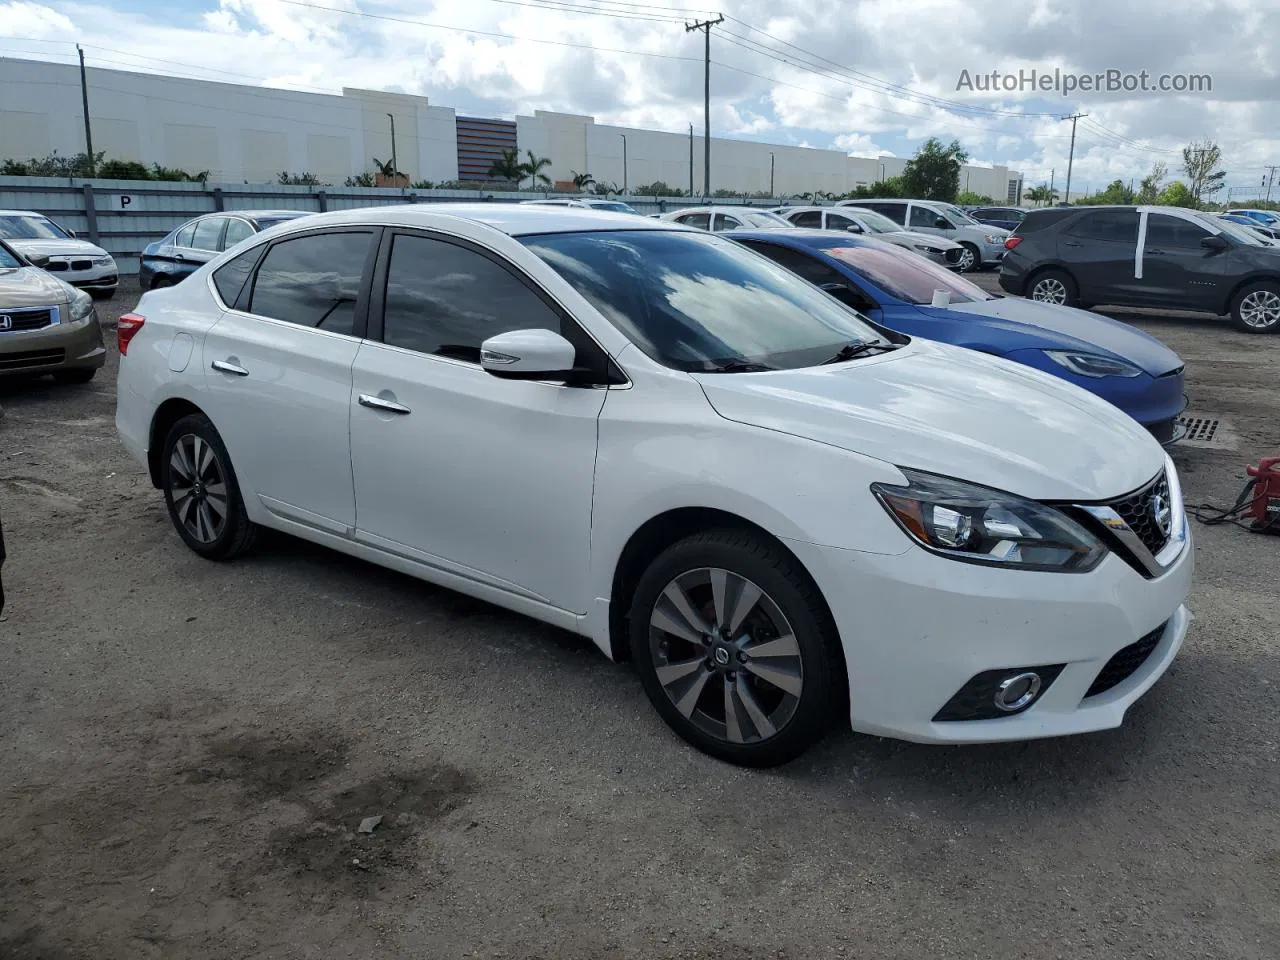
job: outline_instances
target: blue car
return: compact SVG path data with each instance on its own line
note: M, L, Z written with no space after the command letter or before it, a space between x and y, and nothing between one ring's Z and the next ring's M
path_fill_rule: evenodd
M841 233L800 230L734 231L724 235L765 256L814 283L881 326L894 331L993 354L1059 376L1111 402L1147 428L1163 444L1181 438L1177 419L1185 408L1184 365L1179 356L1155 338L1131 326L1091 312L1018 298L991 295L970 281L915 254L878 240Z
M1280 224L1267 225L1259 220L1240 214L1227 213L1218 215L1218 218L1229 222L1248 227L1260 234L1265 238L1272 240L1280 239Z
M195 218L174 229L164 238L145 247L140 258L139 281L143 291L175 284L221 253L243 240L282 222L308 215L308 211L288 210L246 210L220 212Z
M1227 215L1234 216L1241 216L1258 225L1271 228L1280 228L1280 215L1277 211L1239 208L1226 211Z

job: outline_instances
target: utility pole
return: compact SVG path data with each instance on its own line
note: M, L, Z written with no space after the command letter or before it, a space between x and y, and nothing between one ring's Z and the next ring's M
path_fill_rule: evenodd
M771 198L775 197L774 185L775 161L775 156L773 152L770 152L770 183L769 192Z
M95 175L95 160L91 134L91 126L87 87L87 81L83 49L77 43L77 49L79 57L80 75L84 121L88 173L91 178Z
M700 21L692 24L686 24L686 31L704 30L705 36L704 73L704 196L711 196L710 162L711 149L710 144L709 74L710 66L710 31L712 27L724 21L723 15L719 15L715 20Z
M1046 203L1052 205L1054 198L1054 186L1056 169L1051 167L1051 178L1049 188L1050 192L1048 198L1046 198Z
M623 194L628 196L627 145L627 139L625 134L620 134L622 145L623 186Z
M1071 120L1072 124L1072 132L1071 137L1065 197L1064 198L1067 203L1070 203L1070 192L1071 178L1076 130L1076 124L1079 119L1089 115L1083 114L1074 114L1061 119L1066 120Z
M1269 172L1267 180L1266 202L1269 203L1271 194L1272 187L1276 171L1279 167L1273 165L1268 168Z
M689 195L691 198L695 195L694 190L695 186L694 181L694 129L691 122L689 133Z
M392 177L392 186L397 185L399 174L397 158L395 127L394 118L393 114L388 112L387 115L390 121L391 143Z

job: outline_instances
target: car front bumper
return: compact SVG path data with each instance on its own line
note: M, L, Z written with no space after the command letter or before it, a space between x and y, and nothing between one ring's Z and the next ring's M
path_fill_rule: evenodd
M999 265L1003 260L1007 252L1002 242L995 244L990 244L984 243L980 246L982 262L985 265Z
M91 258L71 256L59 256L51 259L44 269L60 279L77 287L92 291L104 292L115 290L118 284L118 268L113 260L108 264L95 264Z
M35 330L0 333L0 377L43 374L72 369L99 368L105 364L106 351L101 327L96 312L92 311L87 319L76 322L61 322ZM64 304L61 315L66 316Z
M897 556L869 554L788 541L826 596L842 640L848 673L851 725L855 731L918 742L955 744L1020 740L1090 732L1120 726L1127 709L1160 678L1181 648L1191 617L1183 603L1189 591L1194 562L1189 530L1182 552L1160 577L1148 581L1114 553L1087 575L1006 570L954 561L914 547ZM938 720L934 717L972 680L991 670L1006 674L1061 664L1061 669L1026 710L989 719ZM1117 655L1145 640L1149 653L1108 690L1087 697L1091 687Z

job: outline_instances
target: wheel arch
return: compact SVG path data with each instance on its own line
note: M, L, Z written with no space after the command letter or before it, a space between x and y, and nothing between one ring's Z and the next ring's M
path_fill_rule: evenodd
M147 455L147 463L152 485L158 489L161 485L161 447L168 432L176 422L186 416L194 414L205 415L204 411L194 403L184 398L176 397L165 400L158 408L153 416L148 434Z
M1035 283L1043 274L1053 271L1060 272L1066 275L1075 287L1078 298L1082 291L1079 279L1066 264L1056 260L1042 263L1027 273L1023 286L1023 298L1029 297L1029 293L1034 287Z
M1233 303L1242 290L1249 286L1262 282L1270 283L1280 287L1280 274L1275 274L1264 271L1256 271L1235 283L1228 292L1221 306L1220 313L1225 314L1230 313Z

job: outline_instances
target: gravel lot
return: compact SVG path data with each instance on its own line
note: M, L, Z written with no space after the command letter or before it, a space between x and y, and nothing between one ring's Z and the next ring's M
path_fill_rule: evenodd
M0 654L0 957L9 959L385 957L630 958L1275 958L1280 937L1280 639L1280 538L1199 525L1193 630L1179 661L1115 732L1012 746L929 748L836 732L799 762L776 772L745 772L702 757L668 734L627 666L607 663L587 641L299 541L272 537L253 558L223 566L198 560L172 531L161 498L114 439L114 361L88 388L46 382L0 385L0 506L10 551ZM1193 414L1222 418L1226 449L1183 448L1176 453L1189 502L1234 500L1247 463L1280 451L1280 338L1238 335L1222 320L1127 315L1177 349L1187 361ZM99 310L107 323L137 302L133 287ZM353 832L364 816L385 817L372 836Z

